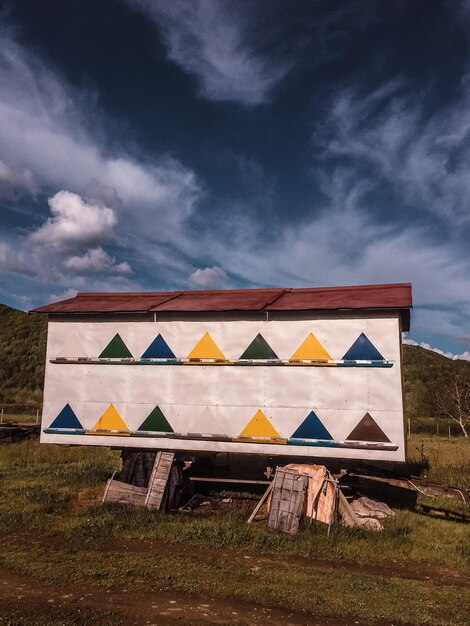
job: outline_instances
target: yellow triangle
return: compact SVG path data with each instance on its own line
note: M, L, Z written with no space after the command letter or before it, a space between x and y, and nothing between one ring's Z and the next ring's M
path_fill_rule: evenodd
M240 436L255 437L280 437L279 433L275 429L269 421L265 414L259 409L240 434Z
M225 357L209 334L210 333L206 332L187 357L190 359L220 359L225 360Z
M116 409L112 403L110 405L96 423L93 427L93 430L128 430L128 428Z
M304 341L290 358L290 360L330 360L332 358L315 336L311 332Z

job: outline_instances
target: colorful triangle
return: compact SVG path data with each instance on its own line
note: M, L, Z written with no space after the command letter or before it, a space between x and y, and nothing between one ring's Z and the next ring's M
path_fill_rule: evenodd
M188 429L188 433L213 434L222 434L223 428L219 424L215 417L211 411L207 406L204 410L195 421Z
M290 360L331 360L331 356L325 349L313 333L310 333L304 341L298 348L291 357Z
M349 349L343 357L343 360L383 360L385 359L363 332L361 334Z
M165 432L169 433L174 432L171 426L159 406L156 406L150 413L141 425L139 426L138 431L161 432Z
M133 356L127 347L118 333L117 333L102 352L99 356L99 358L132 358Z
M79 429L83 429L83 427L76 415L68 403L67 403L54 420L51 424L49 428Z
M170 359L174 359L176 358L173 352L168 345L160 333L158 335L149 346L143 354L141 358L145 359L147 358Z
M368 412L364 416L349 435L346 440L373 442L385 442L390 443L390 439L389 439Z
M208 332L206 332L193 349L188 356L188 359L216 359L225 360L225 356L218 347Z
M258 360L259 359L278 359L277 355L272 349L261 334L259 333L255 338L240 357L240 359Z
M126 431L129 429L112 403L109 406L99 419L94 426L92 430L122 430Z
M86 356L86 352L82 345L75 334L73 334L67 339L61 347L57 354L59 358L60 357L72 358L73 357L81 357Z
M240 436L251 437L273 437L280 438L279 434L268 419L261 409L259 409L248 423L240 434Z
M302 423L293 434L290 438L305 439L333 440L333 438L313 410L312 410Z

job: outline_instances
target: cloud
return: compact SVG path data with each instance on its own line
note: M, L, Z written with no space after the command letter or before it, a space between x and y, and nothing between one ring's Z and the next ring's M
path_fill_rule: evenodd
M34 276L35 272L31 264L24 253L15 246L15 249L8 242L0 242L0 271L23 275L24 276Z
M114 211L110 208L93 203L86 202L77 194L62 190L56 193L48 202L52 215L43 225L30 236L31 241L47 246L57 251L63 251L83 246L90 246L98 242L110 240L114 237L114 228L118 222Z
M366 171L371 179L388 182L399 197L414 208L432 212L438 217L445 220L451 219L456 227L470 221L468 198L470 193L470 180L468 173L470 162L470 74L463 76L460 87L460 96L455 101L431 114L427 112L429 93L424 88L420 93L415 90L403 79L390 80L373 91L364 93L356 88L346 88L336 94L328 109L328 115L319 122L315 138L321 148L321 162L333 163L335 159L344 162L360 176L364 176Z
M252 106L266 102L275 86L283 79L289 68L286 63L276 62L258 52L253 44L256 36L252 31L250 8L246 2L241 6L226 0L162 0L155 2L148 0L128 0L131 5L139 9L158 24L167 48L168 57L177 64L187 73L195 77L198 83L200 96L215 101L232 101L243 105Z
M100 194L105 193L108 200L113 197L115 204L111 207L120 213L120 222L124 227L131 224L133 232L139 232L154 241L166 241L172 237L178 237L178 228L193 212L200 193L199 185L193 172L165 154L154 155L150 158L137 157L124 145L113 144L112 150L106 135L106 127L110 125L99 113L96 95L74 91L35 54L20 46L13 38L9 30L3 28L0 34L0 143L2 147L2 162L6 172L21 172L24 179L30 171L37 190L48 193L63 189L96 200L101 199ZM95 191L99 197L90 195Z
M404 338L403 343L407 345L418 346L423 348L429 350L453 360L470 360L470 352L466 351L460 354L455 354L451 352L447 352L442 350L438 348L431 347L430 343L424 342L418 342L408 338Z
M203 269L198 269L191 274L189 278L190 284L197 289L222 289L227 286L228 278L227 273L222 268L215 266L211 267L207 267Z
M77 294L77 290L72 288L69 288L58 294L50 294L49 299L50 302L56 302L67 299L74 298Z
M89 290L125 289L138 290L143 284L134 277L130 262L117 260L104 245L116 245L130 257L140 257L145 250L157 249L161 246L177 248L185 223L193 215L201 194L199 184L193 172L165 154L135 155L125 142L115 141L115 124L111 132L109 120L100 115L96 95L72 89L39 55L18 44L8 28L0 27L0 143L2 150L0 172L0 188L15 186L17 204L27 200L26 195L49 196L49 215L43 224L28 235L21 231L10 231L0 250L0 268L5 272L30 277L45 290L51 284ZM21 184L23 197L19 198L16 190ZM35 211L40 214L40 201L36 200ZM188 273L191 263L185 262L184 273ZM24 283L26 289L31 289L32 283Z
M19 196L25 191L32 195L36 195L38 188L35 182L32 174L28 169L24 169L17 171L14 170L1 160L0 161L0 197L13 198Z
M117 263L116 258L96 244L112 241L115 237L114 229L117 224L117 219L113 210L99 204L87 202L76 194L62 190L47 200L52 214L43 225L27 235L18 236L10 243L0 242L0 270L38 279L47 283L61 283L77 280L77 286L83 284L83 275L101 275L130 276L133 272L128 262Z
M130 265L126 262L116 264L116 259L101 248L94 248L89 250L81 256L72 256L66 259L64 263L64 268L71 271L79 274L92 272L103 273L114 273L127 275L132 273Z

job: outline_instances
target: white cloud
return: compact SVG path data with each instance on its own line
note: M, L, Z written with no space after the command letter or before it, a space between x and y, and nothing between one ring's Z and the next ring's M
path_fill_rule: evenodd
M388 181L402 200L445 219L452 219L455 225L466 223L470 220L470 178L467 173L470 163L470 74L463 77L460 90L461 94L454 102L430 116L426 114L426 93L413 91L403 80L392 80L367 95L348 88L335 95L325 119L320 120L315 138L323 145L321 156L326 163L335 158L348 158L348 166L359 176L364 176L364 171L368 171L369 176Z
M37 193L38 189L32 174L28 169L14 170L1 160L0 161L0 196L13 197L26 191L33 195Z
M131 5L140 9L158 24L167 48L169 58L180 66L183 70L197 79L201 96L213 101L233 101L245 105L257 105L266 101L274 87L283 79L289 68L285 63L277 63L257 52L252 44L257 34L251 33L250 8L246 2L242 6L226 0L160 0L156 2L149 0L128 0Z
M74 298L77 294L77 290L72 288L69 288L58 294L50 294L49 297L49 301L51 302L55 302L62 301L62 300Z
M118 243L122 251L127 246L127 254L136 256L134 251L151 250L162 244L176 247L184 236L182 232L185 222L193 213L200 194L199 186L193 173L167 155L155 154L150 158L137 157L123 145L107 139L108 120L100 118L95 97L72 90L37 54L17 44L8 30L3 28L0 37L0 144L2 148L0 175L4 184L28 187L31 194L42 193L50 195L49 206L51 213L45 223L27 236L18 231L2 244L0 251L0 270L31 277L45 288L50 284L88 290L126 289L137 290L142 286L136 279L129 278L133 273L129 263L117 260L107 251L95 252L107 243ZM187 275L191 263L186 263L184 271Z
M76 279L78 285L83 283L83 276L88 274L88 281L91 274L105 274L125 277L133 273L130 265L126 262L117 263L115 258L97 244L115 239L114 230L117 224L117 219L113 210L95 203L86 202L79 195L61 190L48 200L52 215L43 225L28 235L18 236L12 243L0 242L0 270L36 278L47 283L61 283Z
M464 351L463 353L455 355L453 357L454 360L466 360L470 361L470 352L468 351Z
M64 268L73 272L80 273L87 273L92 272L103 273L132 274L131 268L127 262L117 263L115 257L110 255L100 247L91 249L81 256L71 256L64 261Z
M447 352L440 349L432 347L429 343L425 342L418 342L414 340L408 338L404 338L403 343L408 345L417 346L421 347L427 350L429 350L453 360L470 360L470 351L465 351L460 354L455 354L451 352Z
M62 190L58 192L52 197L48 201L52 216L37 230L30 237L31 241L44 245L58 251L62 251L79 247L92 245L98 242L107 241L113 238L117 219L114 211L110 208L93 203L86 202L77 194Z
M19 250L17 246L13 247L11 244L4 242L0 242L0 271L20 274L24 276L34 276L35 272L29 260L22 250Z
M73 91L38 56L19 46L4 28L0 38L0 144L2 148L2 160L12 172L31 173L38 188L49 193L62 188L89 198L92 190L99 194L105 191L107 199L115 198L114 209L119 211L122 227L132 224L132 232L139 232L154 241L165 241L178 235L178 230L186 218L192 214L200 192L194 173L166 155L153 155L151 159L136 158L123 145L110 151L106 137L106 122L98 116L95 97Z
M190 284L197 289L222 289L227 286L228 276L222 268L215 266L211 267L199 268L190 275L189 280Z

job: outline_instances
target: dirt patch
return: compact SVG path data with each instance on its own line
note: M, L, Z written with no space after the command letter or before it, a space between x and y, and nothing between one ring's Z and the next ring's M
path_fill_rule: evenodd
M409 565L397 561L387 564L362 564L295 557L281 557L276 555L264 556L239 552L225 548L210 547L179 543L168 543L157 540L122 539L113 537L99 542L94 540L88 544L79 544L90 551L140 554L153 553L170 556L193 557L204 559L228 559L242 567L246 567L248 572L253 566L280 569L299 568L328 573L353 574L368 577L399 578L462 587L470 587L470 573L460 571L430 563L425 563L418 565ZM15 533L15 536L34 544L47 545L55 548L62 545L70 548L70 540L59 534L43 536Z
M280 626L346 626L365 622L350 618L317 618L312 615L275 608L269 608L237 601L232 602L157 589L150 593L134 588L120 588L104 589L80 585L80 589L45 585L0 567L0 593L3 617L0 616L0 624L19 625L28 619L27 623L46 623L55 619L63 619L64 614L68 615L68 623L88 623L91 619L101 624L110 619L113 624L122 624L165 626L183 625L200 626L214 625L249 626L254 624ZM380 621L380 626L392 626L388 622ZM379 626L377 622L368 626Z

